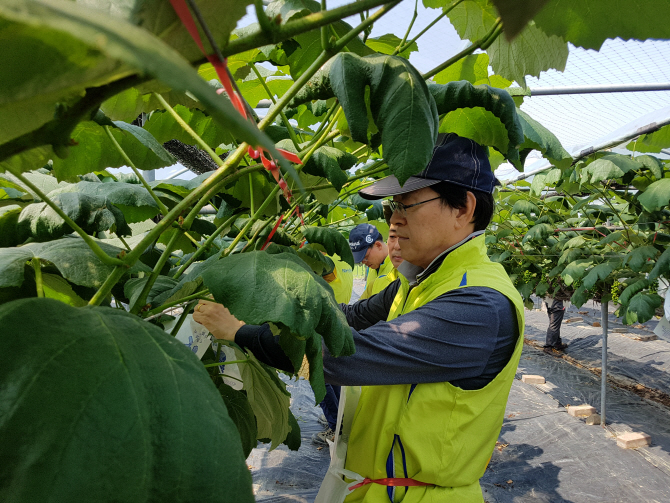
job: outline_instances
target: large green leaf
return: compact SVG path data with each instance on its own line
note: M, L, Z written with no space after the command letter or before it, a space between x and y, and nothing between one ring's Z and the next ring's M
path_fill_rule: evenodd
M503 21L505 29L504 33L508 40L512 39L520 33L526 25L543 7L549 0L492 0Z
M564 70L568 55L567 45L560 37L548 35L533 25L529 25L517 36L510 42L503 37L498 37L487 50L494 73L507 79L516 81L525 88L525 75L531 75L539 78L540 72L552 68ZM479 40L490 32L498 18L498 14L492 3L487 0L466 0L458 5L448 13L448 17L461 38L473 41Z
M637 293L630 301L627 306L624 307L621 314L625 324L643 323L651 319L655 314L656 309L663 304L663 298L656 294L644 293Z
M620 177L632 170L638 170L643 166L637 161L627 156L613 153L608 153L589 163L581 172L581 178L582 182L586 182L595 183L604 180L615 179Z
M425 82L417 70L406 60L397 56L377 55L360 57L352 53L339 53L315 75L290 104L294 106L313 99L327 99L335 95L343 108L353 141L373 144L376 140L369 133L369 128L377 128L381 133L381 142L384 146L384 157L391 171L402 184L411 176L423 170L428 163L437 137L438 127L438 113Z
M661 275L667 278L670 277L670 248L666 248L661 255L657 260L653 268L648 277L649 280L652 281L656 280Z
M344 316L335 302L330 289L320 277L315 276L297 256L286 253L271 255L261 251L242 254L232 255L213 264L201 273L204 282L216 300L226 306L233 315L249 324L261 324L267 322L280 323L288 327L299 336L307 338L322 336L331 353L336 356L351 354L353 350L353 340Z
M242 445L245 458L248 457L252 450L257 444L257 432L256 419L247 397L243 392L234 389L225 383L221 383L218 388L229 415L237 428Z
M557 168L564 169L570 166L572 159L571 155L565 150L556 136L543 126L521 110L517 109L518 116L522 127L525 140L521 147L521 150L530 149L537 149Z
M561 170L557 168L554 168L547 171L535 174L532 181L531 186L531 193L536 196L539 196L544 189L548 186L552 186L556 184L561 178Z
M545 241L549 236L553 235L554 231L552 226L545 223L540 223L542 224L537 224L530 228L523 238L524 243L530 240L533 240L541 242Z
M258 439L271 439L271 449L275 448L285 440L290 430L288 419L288 410L290 402L290 395L286 390L286 384L279 379L275 370L258 361L248 349L245 356L237 349L235 355L239 355L239 359L247 359L247 363L238 365L247 395L250 406L256 418Z
M650 39L670 39L670 13L664 0L636 0L632 2L624 0L596 0L589 2L587 9L581 0L552 0L534 19L537 26L547 34L559 36L577 46L598 50L606 39L613 38L645 40Z
M55 205L59 208L88 234L106 231L111 229L119 235L129 235L133 232L127 225L123 213L105 198L100 196L91 196L81 193L72 192L57 194L50 198ZM59 238L74 231L57 212L44 202L30 204L21 211L17 223L19 235L24 239L31 238L37 242L47 241Z
M371 37L366 40L366 45L375 51L382 54L393 54L397 48L398 48L402 41L399 37L391 33L390 33L377 37ZM411 52L419 51L416 42L412 42L407 48L397 55L409 59Z
M0 247L9 247L16 246L22 243L23 241L18 230L18 226L17 225L19 216L22 210L21 206L15 205L0 207Z
M44 295L47 298L55 299L75 307L83 307L87 305L87 302L79 296L65 279L58 275L47 273L42 273L42 287Z
M144 221L158 214L159 210L157 204L146 189L140 185L120 182L100 183L82 181L76 184L72 184L61 187L47 194L50 199L68 193L75 193L105 199L122 211L128 223L134 223Z
M620 264L620 260L611 260L597 265L590 270L583 280L583 284L586 289L591 289L599 281L605 281L610 275Z
M107 277L114 270L114 266L107 265L96 256L82 239L67 237L45 243L31 243L18 248L0 248L0 287L22 285L24 278L24 266L25 262L35 257L54 264L64 278L73 283L81 286L99 288ZM99 241L100 246L104 252L113 257L125 250ZM141 271L148 272L152 269L139 262L128 271L133 272Z
M77 145L70 148L70 154L66 159L53 158L54 174L60 180L70 180L75 179L76 175L81 175L110 168L117 168L127 165L126 161L108 136L103 127L93 121L86 121L77 125L71 136ZM121 147L139 169L149 170L156 169L174 164L174 159L166 152L160 157L152 150L143 145L134 135L121 129L113 128L111 132ZM146 133L143 129L138 128Z
M670 202L670 179L664 178L654 182L646 188L646 189L643 193L639 195L638 200L647 211L652 212L666 207Z
M32 2L28 0L11 0L0 5L0 17L6 21L3 26L12 29L23 30L30 39L38 38L39 42L17 37L16 44L28 44L42 56L66 40L79 40L78 46L84 54L90 49L93 56L104 55L103 62L118 70L103 73L98 80L119 78L118 61L128 65L122 69L126 74L131 73L127 68L156 78L177 92L189 92L203 104L216 121L235 133L238 138L256 145L261 145L270 151L276 159L281 159L272 142L234 110L230 102L217 95L213 87L206 83L182 56L145 30L122 20L102 14L94 9L59 0ZM17 99L17 94L26 82L23 71L14 71L11 83L13 93L6 93L0 85L0 94L9 97L10 101ZM67 102L59 96L53 98L43 108L48 111L50 118L43 112L41 122L30 124L29 131L54 116L55 102ZM62 137L52 139L61 155L70 143L69 128L65 127L59 133ZM90 86L91 82L82 78L69 80L69 90L76 91ZM55 68L47 78L57 78L60 74ZM225 8L225 3L216 3L216 9ZM21 61L35 61L31 55ZM32 84L34 89L38 88L37 78ZM40 78L44 80L44 74L39 73Z
M641 152L660 153L662 149L670 148L670 125L667 125L651 133L647 133L632 141L627 145L627 149L632 151Z
M171 291L178 283L178 281L170 277L159 275L156 279L150 290L146 300L147 304L151 304L154 298L168 291ZM150 277L144 277L142 278L133 278L127 281L124 286L124 294L129 299L128 303L131 309L133 308L147 282Z
M482 80L488 78L489 56L484 53L469 55L453 64L435 75L432 80L437 84L446 84L453 81L459 81L466 80L473 84L478 83Z
M519 165L519 148L523 143L524 139L522 126L518 116L515 104L510 95L504 90L491 87L487 85L474 86L466 81L458 81L443 85L429 84L428 89L436 102L438 113L442 115L461 108L468 108L481 107L490 112L499 119L507 131L508 145L501 145L499 140L494 143L485 143L495 141L483 135L472 139L485 145L495 146L505 154L509 160ZM485 123L490 120L491 116L481 115L475 119L482 123L479 127L484 128L492 127ZM451 128L451 124L442 124L441 131L445 126Z
M647 265L648 261L655 259L659 252L654 246L642 246L636 248L626 255L624 260L624 264L629 266L634 272L639 272Z
M183 345L156 327L122 311L108 308L74 308L50 299L24 299L0 306L0 323L5 333L21 335L0 338L0 402L4 411L0 431L0 478L4 481L0 490L0 499L7 501L154 501L158 500L252 502L251 476L246 466L237 430L209 376L195 356Z
M99 0L78 0L78 3L98 9L112 16L121 18L148 31L176 50L185 58L190 61L202 59L203 55L170 4L161 0L129 0L119 1ZM249 0L199 0L197 5L200 12L207 23L210 33L220 47L225 46L229 39L230 34L239 20L246 14L246 5L253 3Z
M343 261L347 263L353 268L354 266L354 259L347 239L337 230L329 227L321 227L309 226L302 229L303 234L309 243L321 245L328 255L338 255Z
M586 268L590 267L593 263L593 259L577 259L567 265L561 274L561 275L567 286L571 285L574 281L579 279L585 276L586 272Z

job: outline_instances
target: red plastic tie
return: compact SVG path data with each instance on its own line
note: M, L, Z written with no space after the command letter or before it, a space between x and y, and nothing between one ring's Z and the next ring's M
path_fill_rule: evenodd
M387 486L402 486L406 487L413 486L435 486L435 484L427 483L418 481L411 478L391 478L373 479L365 478L363 481L351 487L350 491L371 483Z
M279 226L283 219L283 215L281 215L277 222L265 241L262 247L261 246L261 250L264 250L276 232Z

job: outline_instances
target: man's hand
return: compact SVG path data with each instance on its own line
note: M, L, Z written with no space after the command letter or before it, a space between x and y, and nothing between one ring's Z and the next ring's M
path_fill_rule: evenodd
M231 314L227 308L220 304L204 300L200 300L193 313L193 319L207 328L215 338L222 339L234 342L235 335L239 328L246 324L237 319Z

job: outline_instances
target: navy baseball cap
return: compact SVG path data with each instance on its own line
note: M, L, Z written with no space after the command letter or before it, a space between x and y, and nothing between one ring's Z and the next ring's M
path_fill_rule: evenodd
M461 137L453 133L438 135L437 145L433 149L433 155L427 167L417 175L411 176L402 187L397 178L393 175L386 177L359 191L359 195L366 199L375 199L407 193L442 182L447 182L464 187L469 190L493 193L495 185L501 185L492 172L486 149L482 146L470 139Z
M349 243L354 259L355 263L360 263L364 258L369 247L379 240L383 240L383 237L376 227L370 224L363 223L357 226L349 233Z

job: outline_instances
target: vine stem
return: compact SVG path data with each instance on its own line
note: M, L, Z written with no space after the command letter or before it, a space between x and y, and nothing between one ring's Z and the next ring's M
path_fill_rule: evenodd
M182 298L173 302L169 303L163 305L146 312L145 315L149 318L157 314L161 313L167 309L193 300L197 300L201 299L206 300L212 300L207 296L209 292L207 288L198 292Z
M415 0L415 5L413 15L408 27L403 38L399 44L394 51L393 56L402 51L398 50L403 47L415 22L418 15L418 10L417 12L418 4L418 0Z
M165 265L178 240L183 232L181 229L175 229L174 233L170 238L166 247L155 265L153 270L146 282L135 304L131 307L130 314L138 314L145 305L149 294L164 265Z
M216 231L211 234L203 244L202 247L197 250L191 256L178 270L173 278L178 279L193 262L213 243L214 239L220 235L237 217L237 215L233 215L217 228Z
M225 257L229 256L246 233L256 221L257 221L273 199L276 197L280 189L279 185L276 185L263 203L253 215L235 238L229 247L223 252L222 256Z
M89 305L94 306L100 305L106 296L126 272L128 268L128 266L124 264L115 267L115 268L89 302Z
M269 219L263 223L257 230L252 237L243 248L240 253L244 253L249 247L255 243L257 239L259 234L272 222Z
M438 73L452 65L461 59L473 53L478 49L484 49L491 45L500 34L502 31L502 24L499 17L489 32L481 38L451 58L421 76L426 80L434 76Z
M125 266L125 262L118 258L111 257L105 253L95 240L82 229L58 206L49 198L34 184L29 180L19 171L11 171L14 176L27 186L65 221L86 243L100 260L107 265Z
M179 331L183 325L185 321L187 316L191 310L198 302L193 301L184 307L183 311L173 329L171 330L170 335L174 337Z
M111 132L110 126L104 126L104 130L111 141L126 163L136 175L143 186L149 193L152 198L156 203L163 216L168 213L168 209L153 191L133 162Z
M44 296L43 280L40 260L37 256L32 258L31 263L35 273L35 277L37 296L39 298L43 298Z

